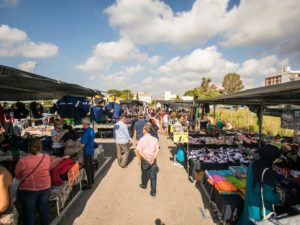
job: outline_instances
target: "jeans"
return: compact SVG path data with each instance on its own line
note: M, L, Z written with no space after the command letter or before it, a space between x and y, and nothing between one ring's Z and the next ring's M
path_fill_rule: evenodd
M142 186L147 187L147 185L150 177L151 187L151 193L154 194L156 193L157 174L158 169L156 161L156 159L152 165L151 165L144 159L142 157L141 162L141 168L142 174L141 178L142 182Z
M93 158L93 154L91 155L84 154L84 165L87 175L88 182L88 186L90 186L94 184L94 175Z
M43 225L48 225L49 223L49 218L50 214L49 210L48 201L50 189L45 189L47 190L37 191L27 191L23 190L19 191L19 195L22 207L23 221L23 225L34 225L35 223L35 216L36 210L37 208L40 216L40 224Z

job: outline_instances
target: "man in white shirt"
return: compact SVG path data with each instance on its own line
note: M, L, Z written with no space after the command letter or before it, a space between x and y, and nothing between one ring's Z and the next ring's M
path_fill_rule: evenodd
M130 137L127 125L125 123L126 117L127 116L123 115L119 118L121 119L115 124L113 129L114 133L114 137L116 142L117 156L119 165L123 168L126 168L128 162L128 158L130 149L130 144L132 141L131 137Z

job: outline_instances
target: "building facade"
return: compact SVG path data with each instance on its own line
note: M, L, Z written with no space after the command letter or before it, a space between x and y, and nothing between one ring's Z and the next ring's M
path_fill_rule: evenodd
M278 72L273 73L266 76L265 79L265 86L267 86L279 84L293 81L300 80L300 70L291 70L291 68L289 67L285 67L285 68Z

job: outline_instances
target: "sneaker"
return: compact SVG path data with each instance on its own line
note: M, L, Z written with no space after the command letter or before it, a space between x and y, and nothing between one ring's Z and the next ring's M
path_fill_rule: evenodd
M140 188L145 189L147 189L147 187L141 184L140 183Z
M156 192L150 192L151 197L154 198L156 197Z

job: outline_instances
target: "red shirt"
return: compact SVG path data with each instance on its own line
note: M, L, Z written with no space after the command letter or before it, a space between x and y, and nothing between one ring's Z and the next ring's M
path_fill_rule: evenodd
M50 156L46 153L44 159L42 153L38 153L37 155L29 155L22 158L18 161L15 172L16 174L16 178L21 181L19 189L21 190L36 191L45 190L51 187L51 179L49 170L50 168ZM41 163L33 173L28 177L27 177L36 167L40 162L43 158L43 160Z

